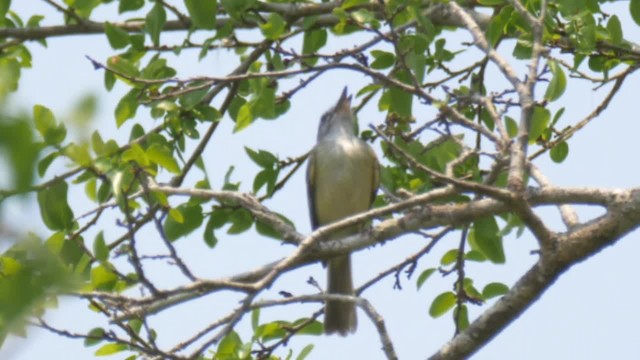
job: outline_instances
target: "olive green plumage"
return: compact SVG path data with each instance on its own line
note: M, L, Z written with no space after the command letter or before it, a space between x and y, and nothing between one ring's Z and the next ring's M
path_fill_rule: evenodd
M368 210L373 202L379 181L379 170L376 156L370 146L355 135L355 119L350 107L350 98L346 94L346 87L336 106L323 115L318 132L318 142L310 154L307 173L308 193L312 227L316 228ZM356 330L357 322L355 304L341 301L328 301L325 308L325 334L337 333L345 335ZM350 254L344 254L328 260L328 293L354 295L351 268ZM354 226L334 233L326 240L343 238L358 233L363 226Z

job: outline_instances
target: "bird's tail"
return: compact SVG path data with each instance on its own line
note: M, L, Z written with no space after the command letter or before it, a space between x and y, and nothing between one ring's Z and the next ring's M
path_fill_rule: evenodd
M325 312L324 325L326 334L338 333L343 336L349 333L355 332L357 326L356 307L354 303L342 301L327 301L325 308ZM343 255L328 260L328 293L333 294L354 295L353 285L351 271L350 255Z

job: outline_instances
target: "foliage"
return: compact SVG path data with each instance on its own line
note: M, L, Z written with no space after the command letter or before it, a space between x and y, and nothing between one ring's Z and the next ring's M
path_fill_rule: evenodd
M120 82L128 88L113 111L116 126L130 125L129 141L122 143L97 129L86 141L68 136L67 125L43 103L34 106L31 116L1 115L0 146L11 176L9 187L0 191L0 209L15 198L34 193L46 233L15 244L0 257L0 335L24 332L25 321L56 331L40 318L47 304L55 303L57 295L71 293L87 301L87 306L113 321L110 326L78 335L101 356L123 352L167 358L196 357L204 359L291 358L280 350L293 336L322 334L319 312L296 320L259 321L260 308L323 301L322 295L285 296L275 300L256 300L258 295L297 265L319 261L329 251L295 230L287 215L268 210L262 203L278 195L305 160L305 154L288 154L285 160L269 149L245 148L247 157L260 168L249 187L233 180L233 168L208 175L202 153L221 123L232 121L235 134L258 123L282 120L301 89L314 87L319 76L341 69L367 76L369 83L355 91L356 111L375 107L380 115L375 127L360 133L382 153L381 181L386 191L375 200L378 211L360 222L376 217L392 229L385 234L363 235L345 251L355 251L411 231L426 232L423 249L371 281L407 271L421 289L438 273L451 283L451 290L431 296L428 313L433 317L452 314L458 335L473 325L467 307L484 305L491 299L520 291L498 282L474 283L474 273L465 270L469 261L486 266L508 262L504 238L530 231L540 243L540 263L547 276L537 294L569 267L639 224L636 218L603 238L603 244L571 253L555 247L559 236L546 228L531 208L541 204L565 205L586 200L539 194L551 186L532 164L543 153L559 164L570 155L570 138L606 108L624 80L637 69L640 47L625 38L620 14L607 13L605 0L512 1L502 0L458 1L394 0L381 1L185 0L176 5L160 0L80 1L49 2L64 15L58 28L42 24L42 14L26 18L13 10L10 0L0 0L0 98L17 89L21 75L31 67L31 47L52 45L46 40L68 34L102 34L114 52L108 59L89 59L103 73L106 92ZM218 243L250 230L300 247L271 268L214 280L201 280L175 250L175 244L203 231L202 241L215 251ZM156 330L146 326L147 317L192 298L232 290L245 294L241 306L176 350L155 344ZM569 80L613 86L604 101L586 118L566 125L560 105ZM238 62L227 76L184 77L166 55L196 50L200 59L215 58L217 52L233 50ZM155 230L155 242L164 244L169 264L187 279L183 286L160 288L144 265L158 260L140 256L139 235L147 227ZM517 310L458 354L438 353L435 358L472 354L518 314ZM446 250L435 268L429 254L442 238L459 234L457 244ZM94 210L81 214L68 194L79 187ZM248 313L252 314L252 334L241 334L234 326ZM105 22L93 21L108 7L117 7L118 16ZM640 1L630 1L631 18L640 25ZM116 215L119 233L112 232L104 218L109 211ZM489 81L488 65L496 66L506 81ZM184 38L178 45L166 42L168 31L180 31ZM77 110L91 118L94 102L86 99ZM479 50L453 35L470 31ZM337 49L334 42L346 37L354 45ZM311 344L294 355L303 360L314 348ZM395 349L384 341L384 354L393 359ZM64 172L51 171L54 162L69 165ZM512 305L523 310L535 297ZM576 225L565 215L569 237ZM406 228L391 223L399 218L407 220ZM378 329L382 338L390 341L384 325ZM359 303L374 320L373 310ZM220 181L224 184L219 190L211 184Z

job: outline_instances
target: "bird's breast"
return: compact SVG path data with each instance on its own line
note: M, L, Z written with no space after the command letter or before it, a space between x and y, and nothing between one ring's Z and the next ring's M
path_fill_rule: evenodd
M316 163L315 178L314 182L316 187L315 194L316 215L319 224L327 224L366 210L370 207L372 192L372 178L375 164L367 144L355 138L345 140L325 141L318 144L315 150Z

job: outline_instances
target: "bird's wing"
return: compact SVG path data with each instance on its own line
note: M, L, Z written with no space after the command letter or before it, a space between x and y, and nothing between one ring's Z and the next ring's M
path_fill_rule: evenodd
M372 181L371 186L372 191L371 192L370 205L374 202L379 185L380 179L380 166L375 153L371 147L367 144L367 148L372 160L373 165L372 168L372 172L371 177Z
M316 207L315 191L316 187L315 185L316 177L315 179L316 173L315 174L316 164L315 147L310 153L308 159L307 174L307 192L309 208L311 221L312 229L315 229L319 226L315 209Z

